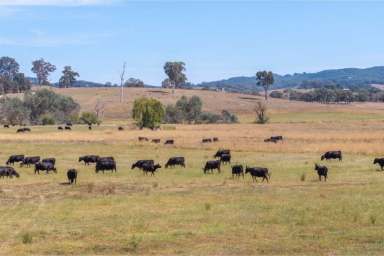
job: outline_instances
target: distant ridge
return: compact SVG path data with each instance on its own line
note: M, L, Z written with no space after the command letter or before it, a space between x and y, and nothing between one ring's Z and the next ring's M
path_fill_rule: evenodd
M364 68L363 69L357 68L331 69L313 73L299 73L284 75L274 74L275 82L272 88L277 89L299 87L310 82L320 84L332 83L341 85L345 87L366 86L373 84L384 84L384 66L376 66L378 67ZM239 92L250 92L261 89L256 86L255 76L239 76L217 81L199 83L195 86L211 89L224 89L228 91Z

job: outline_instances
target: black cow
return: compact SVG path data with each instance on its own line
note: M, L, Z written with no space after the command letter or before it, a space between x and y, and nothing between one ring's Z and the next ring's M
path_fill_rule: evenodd
M90 124L88 127L88 130L92 130L92 126Z
M35 164L35 169L34 171L36 175L36 173L40 174L40 171L46 171L47 175L50 171L56 172L54 173L57 173L57 170L52 163L48 162L39 162Z
M263 177L262 182L264 182L264 180L268 180L266 181L269 182L270 176L268 169L263 167L246 167L245 173L250 173L254 182L257 182L257 177Z
M230 163L231 161L231 155L229 154L222 154L220 158L220 161L224 164Z
M160 143L161 140L159 139L152 139L152 143L156 143L156 144Z
M167 145L173 145L174 144L174 140L172 139L168 139L170 140L166 140L164 144Z
M99 156L95 155L85 155L87 156L83 156L79 157L78 163L79 162L83 161L85 165L89 165L91 163L96 163L99 158Z
M329 151L327 152L321 156L321 160L327 159L325 160L334 159L339 159L339 161L342 161L342 152L340 151Z
M63 127L62 126L58 126L57 129L59 130L63 130Z
M202 143L211 143L212 141L212 139L210 138L203 138L202 141Z
M19 128L19 130L18 128L16 132L19 133L31 132L31 129L29 128Z
M217 169L219 174L221 171L220 166L221 168L221 164L220 160L209 160L211 161L207 161L203 169L204 173L211 172L212 174L214 170Z
M117 172L116 163L113 159L107 158L102 158L104 159L99 159L96 164L95 171L97 174L100 170L101 171L104 173L104 171L113 171Z
M382 171L384 167L384 158L375 158L373 162L373 164L379 164L379 165Z
M6 177L9 178L13 178L13 176L17 177L18 178L21 176L18 173L13 167L6 166L4 167L0 167L0 178Z
M239 178L240 176L241 175L244 179L244 170L242 165L235 165L233 166L232 167L232 178L236 177L235 176Z
M132 170L136 168L142 169L143 165L148 164L154 165L154 161L152 160L139 160L135 162L131 167Z
M38 163L40 161L40 157L38 156L35 156L31 157L25 157L21 163L20 162L20 167L23 167L25 165L28 167L30 167L30 165Z
M219 140L219 138L217 137L213 137L212 141L213 139L213 142L218 142Z
M325 166L320 165L316 164L315 163L315 168L313 168L317 171L319 178L320 182L321 180L322 175L324 177L324 181L328 180L327 179L328 168Z
M68 122L64 125L69 126L73 126L72 122Z
M146 137L138 137L138 139L140 142L142 141L146 141L150 140Z
M153 176L156 171L156 170L161 168L161 165L159 164L154 165L152 164L147 163L142 165L142 169L145 175L146 175L150 172L152 176Z
M75 169L69 169L67 172L67 177L70 184L71 184L75 183L76 185L77 177L77 170Z
M271 136L270 139L278 141L280 140L283 141L283 136Z
M119 126L118 129L118 131L123 131L125 129L123 127Z
M177 156L179 157L171 157L167 162L165 165L165 168L172 167L173 167L177 165L184 167L185 167L185 158L183 157Z
M54 166L55 166L56 160L55 158L46 158L44 159L40 162L46 163L50 163Z
M69 126L65 126L65 128L63 129L67 130L71 130L73 129Z
M24 155L13 155L9 157L6 163L7 165L11 164L14 165L15 162L22 162L24 158Z
M214 156L216 158L221 158L221 156L225 154L230 155L230 150L226 149L219 149Z
M9 126L10 125L6 124L2 127L7 128L9 128Z
M277 143L278 141L278 140L270 138L268 138L263 141L267 143L270 142Z

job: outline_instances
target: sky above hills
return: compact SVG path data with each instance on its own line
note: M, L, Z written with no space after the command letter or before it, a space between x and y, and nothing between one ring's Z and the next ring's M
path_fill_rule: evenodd
M312 72L330 68L384 66L384 1L321 1L168 1L80 0L0 0L0 56L12 56L22 65L22 71L29 75L32 60L42 57L56 65L58 69L51 77L51 81L57 81L64 65L70 65L82 75L80 79L101 82L118 82L123 62L127 62L127 77L138 77L148 84L159 85L164 78L163 65L167 60L177 60L186 62L188 79L193 83L216 80L241 75L249 76L262 69L268 69L280 74L299 72Z

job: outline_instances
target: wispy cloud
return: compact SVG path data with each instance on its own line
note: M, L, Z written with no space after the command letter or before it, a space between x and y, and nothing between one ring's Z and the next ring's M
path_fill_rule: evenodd
M0 0L0 6L79 6L98 5L102 5L113 4L118 2L122 2L119 0Z

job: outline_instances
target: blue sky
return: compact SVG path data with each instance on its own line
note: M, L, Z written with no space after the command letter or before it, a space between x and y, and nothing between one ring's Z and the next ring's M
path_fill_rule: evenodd
M384 65L384 1L321 1L170 1L77 0L0 0L0 56L12 56L21 64L23 72L32 75L30 71L32 60L42 57L56 65L58 69L50 79L56 82L64 65L70 65L81 74L81 79L102 82L118 82L123 61L127 61L127 77L139 78L150 84L159 85L164 78L163 65L167 60L180 60L186 63L188 79L193 82L209 81L243 75L252 76L259 70L267 69L281 74L297 72L312 72L331 68L354 67L366 67Z

